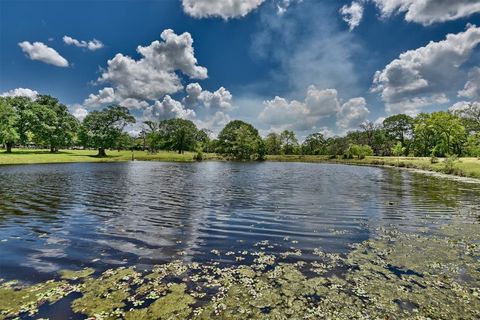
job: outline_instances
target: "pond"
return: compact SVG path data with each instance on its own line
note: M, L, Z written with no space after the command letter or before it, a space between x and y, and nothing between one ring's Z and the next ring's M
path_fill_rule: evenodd
M192 265L220 269L222 274L241 265L261 276L292 266L296 272L308 265L308 270L301 274L303 281L314 279L311 272L323 266L324 272L317 273L333 279L349 279L348 271L361 269L362 259L355 255L361 246L378 253L384 243L397 243L404 247L418 240L420 249L432 242L437 251L445 250L440 240L446 235L460 240L462 247L470 245L470 252L454 252L465 258L461 277L471 301L472 313L465 313L464 318L476 316L480 290L477 276L480 272L478 235L480 218L480 185L457 182L412 172L393 169L326 164L290 163L235 163L214 161L199 163L165 163L155 162L103 163L12 166L0 167L0 276L4 281L4 290L21 290L8 281L17 279L23 285L43 284L52 279L59 279L60 270L91 270L105 281L105 269L114 272L134 272L123 276L139 279L138 273L158 270L158 266L186 271L193 277ZM77 288L66 292L63 299L42 299L54 303L50 306L42 306L39 313L16 310L24 317L46 317L55 318L95 316L109 318L118 316L128 318L123 312L138 307L142 313L132 318L162 318L151 313L156 301L177 296L199 298L186 303L186 309L172 311L175 318L201 316L210 306L207 297L219 295L218 290L193 291L192 278L186 279L185 273L172 272L178 277L152 297L137 299L139 304L123 302L112 310L88 311L88 306L71 310L69 303L87 293ZM400 278L420 276L423 267L412 261L393 264L386 259L383 268ZM406 301L400 297L389 297L394 309L382 310L380 314L419 312L419 301ZM273 310L282 303L269 302L259 306L242 306L247 314L274 319ZM234 313L227 317L229 293L222 292L223 303L205 317L234 318ZM304 308L312 309L323 299L320 291L304 298ZM363 302L355 287L342 292ZM85 285L82 281L80 275L71 285ZM444 228L450 226L460 226L457 233ZM330 289L344 284L320 284ZM12 316L15 312L2 310L4 316ZM357 286L360 279L352 278ZM289 313L282 308L283 317ZM127 296L119 300L131 301ZM220 275L210 281L219 281Z

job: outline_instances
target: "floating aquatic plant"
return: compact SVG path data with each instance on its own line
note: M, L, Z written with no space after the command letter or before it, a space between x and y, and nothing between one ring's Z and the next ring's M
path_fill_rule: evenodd
M66 270L62 270L59 272L61 276L62 279L69 280L75 280L85 278L93 274L96 271L92 268L86 268L78 271Z
M71 285L65 281L55 281L51 280L44 283L23 287L19 286L17 282L7 282L0 285L0 319L4 319L8 317L13 317L22 314L33 315L38 312L38 307L45 303L54 303L72 292L77 290L75 286Z
M73 311L95 319L317 319L325 318L344 319L480 319L480 244L478 240L480 225L456 223L439 228L434 234L421 233L412 234L379 228L374 238L352 246L352 250L346 256L314 249L311 253L317 257L316 261L287 262L290 256L302 256L302 252L294 248L277 256L260 251L225 252L224 256L251 257L252 264L221 265L217 262L203 263L175 261L154 267L151 271L139 272L134 267L110 269L95 277L93 268L76 271L60 271L61 279L28 286L23 286L15 282L0 283L0 319L36 314L39 306L56 302L73 292L81 294L70 304ZM268 246L269 242L260 242L253 247Z

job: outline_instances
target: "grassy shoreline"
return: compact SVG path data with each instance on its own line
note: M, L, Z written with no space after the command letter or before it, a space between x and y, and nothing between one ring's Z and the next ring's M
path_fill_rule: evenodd
M107 157L102 158L96 157L96 150L62 150L58 153L52 154L49 150L25 149L15 149L11 155L4 152L0 152L0 165L35 164L62 163L95 162L123 162L132 160L132 151L109 151ZM430 158L410 157L367 157L363 159L331 159L327 156L303 155L267 155L265 161L288 162L334 163L356 165L383 166L409 168L445 173L444 167L443 163L444 159L439 159L438 163L434 164L430 163ZM133 151L133 159L141 161L191 162L195 161L193 157L197 154L193 152L187 152L180 154L170 151L163 151L153 154L143 151ZM474 178L480 178L480 160L476 158L459 158L454 165L455 170L449 174ZM211 153L204 153L204 160L221 160L222 158L215 154Z
M133 159L141 161L157 161L180 162L193 162L196 153L192 152L186 152L182 155L172 151L163 151L153 154L143 151L129 151L107 151L107 157L96 157L97 150L61 150L57 153L50 153L50 151L45 149L14 149L12 154L8 154L4 152L0 152L0 165L35 164L71 163L92 162L120 162L131 161L133 154ZM203 154L207 160L216 158L215 154Z
M335 163L353 165L380 166L415 169L472 178L480 179L480 159L476 158L460 158L455 162L453 172L445 172L443 161L446 160L440 158L437 163L432 164L429 157L388 157L370 156L363 159L330 159L329 156L292 155L273 155L271 156L267 156L267 161L292 162L306 162L329 163Z

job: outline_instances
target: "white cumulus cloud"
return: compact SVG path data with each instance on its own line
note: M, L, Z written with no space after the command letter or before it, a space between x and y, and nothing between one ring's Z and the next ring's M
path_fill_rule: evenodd
M218 110L217 109L227 110L232 108L232 94L228 90L223 87L221 87L217 90L213 92L207 90L203 90L199 83L192 83L186 86L186 91L187 95L182 102L186 105L191 107L196 106L202 106L208 109Z
M349 5L344 5L340 10L341 16L342 14L342 19L349 25L349 29L352 30L358 26L359 26L361 21L363 17L363 13L364 9L362 4L360 2L354 1Z
M68 61L60 55L57 51L41 42L34 42L33 44L28 41L25 41L18 43L24 53L32 60L37 60L42 62L60 67L68 67L69 65Z
M446 92L450 91L461 80L461 74L459 67L467 61L474 49L480 42L480 29L473 25L468 25L466 31L456 34L448 34L445 40L437 42L430 41L426 46L404 52L396 59L391 62L382 70L376 72L374 77L372 91L379 92L386 106L386 113L397 113L406 112L414 115L424 106L435 104L440 104L448 102Z
M5 97L11 97L24 96L29 98L33 100L35 100L38 95L38 92L34 90L27 88L16 88L3 93L0 96Z
M327 89L321 90L317 89L314 85L308 86L305 102L306 107L310 110L310 115L312 116L321 118L326 117L338 111L339 110L339 106L337 90L333 89Z
M83 120L88 114L88 110L84 108L85 107L79 104L76 104L68 106L69 111L71 112L73 116L77 118L78 120L83 121Z
M280 126L288 126L295 129L307 129L305 121L308 117L309 111L305 104L299 101L294 100L290 101L282 97L277 96L273 99L264 102L265 109L259 114L259 119L264 122L275 127Z
M226 124L232 120L230 116L226 113L221 111L216 111L213 115L203 119L198 119L198 118L192 121L196 124L197 128L204 128L212 130L212 132L216 135Z
M97 94L90 94L86 100L85 98L84 105L87 106L99 106L105 104L113 103L115 100L115 96L114 89L110 87L106 87L104 88L99 90Z
M186 109L182 104L182 103L172 98L167 94L162 101L155 101L155 103L144 110L143 115L145 120L156 120L154 121L169 119L171 118L194 119L196 115L194 110Z
M480 107L480 103L478 102L459 101L452 105L449 109L449 111L453 112L462 111L473 104L475 106L476 106Z
M461 18L467 17L475 13L480 12L480 2L475 0L372 0L380 10L383 17L388 17L395 14L401 13L405 13L405 20L411 22L419 23L423 25L429 25L435 23L455 20Z
M358 98L353 98L344 103L337 114L337 121L336 123L338 127L346 130L351 129L357 129L360 124L366 121L368 116L370 112L366 105L367 105L365 99L361 97L356 97Z
M107 62L107 68L97 81L111 84L119 98L135 98L141 100L157 100L168 94L176 93L183 88L180 77L176 72L180 72L192 79L203 79L207 78L207 68L197 65L197 60L194 55L193 40L190 33L186 32L180 35L175 34L173 30L167 29L161 33L161 41L155 41L146 47L138 46L136 51L143 57L137 60L119 53L113 58Z
M472 15L480 12L480 1L474 0L353 0L350 5L344 5L340 10L343 20L349 24L351 30L360 24L363 14L364 3L371 2L380 10L380 15L384 20L394 15L400 14L404 14L405 21L417 23L426 26L436 23L446 22L468 17Z
M149 103L146 101L133 98L127 98L123 99L116 94L114 89L110 87L106 87L99 90L97 94L90 94L86 100L84 101L83 105L87 107L95 107L104 106L110 104L118 104L122 106L126 107L130 109L144 109L149 106Z
M128 98L119 102L119 106L120 105L130 109L144 109L148 107L149 106L148 102L145 101L132 98Z
M243 17L261 5L265 0L182 0L183 10L189 15L196 18L219 17L225 19Z
M91 51L97 50L103 48L104 46L102 42L96 39L90 40L91 41L78 40L66 35L63 38L64 43L68 45L73 45L78 47L85 48Z
M282 97L277 96L273 99L264 102L264 108L259 115L259 120L275 128L286 129L290 129L302 131L311 130L317 128L319 121L334 114L339 111L340 107L336 89L330 89L320 90L311 84L308 89L305 99L302 101L292 100L290 101Z
M362 123L366 121L370 112L367 106L366 100L362 97L353 98L342 104L336 89L328 89L320 90L311 84L308 89L304 101L290 100L277 96L273 99L264 102L264 108L257 118L262 122L270 126L270 131L278 132L287 129L296 131L299 133L323 132L326 136L333 136L333 131L321 123L326 119L335 116L337 128L342 132L351 129L355 129Z
M458 96L471 99L480 100L480 69L479 67L475 67L469 72L468 79L463 89L458 92Z

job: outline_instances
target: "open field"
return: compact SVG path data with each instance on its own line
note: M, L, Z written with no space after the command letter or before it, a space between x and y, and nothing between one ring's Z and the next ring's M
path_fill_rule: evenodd
M445 173L445 166L443 162L446 159L439 158L438 163L432 164L429 157L382 157L372 156L361 159L331 159L327 156L297 155L272 155L265 158L269 161L302 162L325 162L340 163L362 165L380 165L404 167ZM480 178L480 160L476 158L459 158L454 164L454 170L451 174L462 176L477 178Z
M100 158L96 156L97 150L62 150L57 153L51 153L47 150L14 149L12 154L8 154L4 152L0 152L0 165L9 164L28 164L51 163L87 162L107 162L132 161L132 151L107 151L107 157ZM194 152L186 152L183 154L178 154L177 152L163 151L153 154L143 151L133 151L134 160L153 161L189 162L194 161ZM209 159L215 156L212 154L204 154L204 158Z

